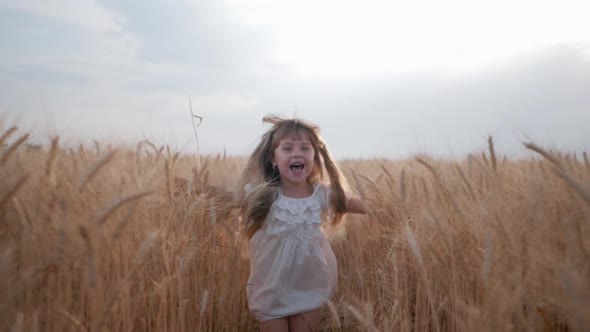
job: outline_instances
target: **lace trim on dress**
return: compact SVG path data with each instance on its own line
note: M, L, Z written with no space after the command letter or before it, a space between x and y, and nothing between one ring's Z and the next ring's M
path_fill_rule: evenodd
M266 229L267 234L274 235L281 233L286 233L283 235L293 235L298 238L303 239L315 238L322 235L320 228L322 212L322 205L316 196L318 191L316 186L313 194L308 197L300 199L295 199L286 197L281 194L275 203L272 208L272 214Z
M311 222L319 222L322 220L311 220L315 215L320 216L322 207L320 203L316 201L308 199L301 201L288 201L280 198L275 205L277 210L277 212L274 217L289 224Z

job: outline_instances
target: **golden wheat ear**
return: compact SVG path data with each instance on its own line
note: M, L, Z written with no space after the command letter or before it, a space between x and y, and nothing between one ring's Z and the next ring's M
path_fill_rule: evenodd
M29 136L28 132L22 136L17 140L9 146L5 150L0 158L0 166L3 166L9 158L13 152L15 152L18 148L20 146L28 140Z

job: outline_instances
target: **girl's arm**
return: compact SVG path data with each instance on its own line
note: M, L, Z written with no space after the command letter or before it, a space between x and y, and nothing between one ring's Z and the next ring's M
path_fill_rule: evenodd
M347 199L347 212L350 213L366 214L367 213L367 209L366 205L364 201L358 198L354 197L351 197Z
M367 207L365 203L362 199L356 197L350 196L349 197L350 193L346 193L346 213L350 213L365 214L367 213ZM334 201L335 197L335 192L331 190L330 195L330 201Z

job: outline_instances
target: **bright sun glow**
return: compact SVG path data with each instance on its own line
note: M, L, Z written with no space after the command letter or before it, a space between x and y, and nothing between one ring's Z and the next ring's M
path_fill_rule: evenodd
M277 61L293 66L301 75L316 76L339 76L370 75L426 69L459 70L472 68L501 59L506 56L540 47L566 43L590 42L590 22L587 18L590 1L549 1L541 0L511 1L507 0L485 1L453 0L441 1L431 0L396 1L268 0L235 0L231 2L240 6L245 19L253 23L273 25L279 45L276 55Z

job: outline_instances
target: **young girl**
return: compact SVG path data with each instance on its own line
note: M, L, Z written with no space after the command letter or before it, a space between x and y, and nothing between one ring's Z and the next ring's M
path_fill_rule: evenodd
M241 181L245 184L245 196L241 212L249 239L250 275L246 286L249 308L259 321L261 331L318 331L320 322L319 310L328 300L337 283L337 267L333 252L320 227L324 217L331 216L332 222L337 225L345 212L365 213L364 203L359 199L347 196L345 178L334 161L315 124L296 119L284 119L270 115L262 120L274 125L264 136L249 159Z

